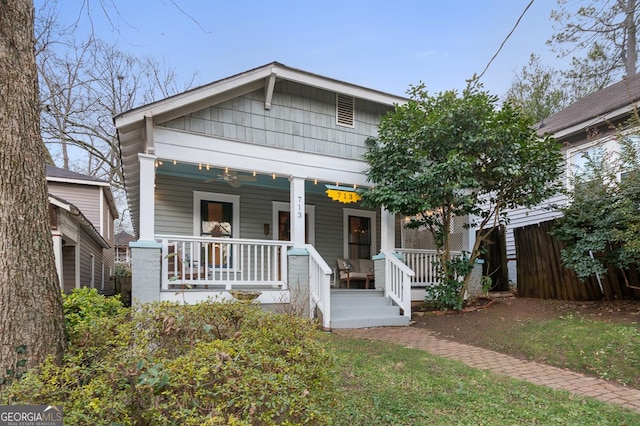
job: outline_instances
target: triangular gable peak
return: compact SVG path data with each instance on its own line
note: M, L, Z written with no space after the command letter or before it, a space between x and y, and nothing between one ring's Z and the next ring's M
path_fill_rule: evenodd
M145 117L153 117L153 123L162 123L238 97L260 89L265 91L264 102L264 108L269 110L276 81L285 80L299 83L308 86L322 89L389 106L398 103L406 103L406 98L348 83L289 67L274 61L269 64L232 76L132 110L121 114L113 118L120 133L125 133L145 127Z

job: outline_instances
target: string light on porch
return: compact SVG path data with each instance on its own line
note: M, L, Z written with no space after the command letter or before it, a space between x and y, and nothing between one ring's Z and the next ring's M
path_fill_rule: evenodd
M173 165L177 165L177 160L174 159L173 161Z
M252 173L253 177L256 177L256 172L255 169Z
M198 170L202 170L202 165L200 162L198 165Z
M272 177L275 181L276 177L276 175L275 171L272 175Z
M206 170L209 171L210 170L210 166L208 163L206 166Z
M318 179L314 179L314 185L317 185L318 183Z

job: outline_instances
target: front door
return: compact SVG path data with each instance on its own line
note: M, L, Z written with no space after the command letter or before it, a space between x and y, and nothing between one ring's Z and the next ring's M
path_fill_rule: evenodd
M372 259L372 256L376 254L376 212L372 211L344 208L344 257L350 259Z

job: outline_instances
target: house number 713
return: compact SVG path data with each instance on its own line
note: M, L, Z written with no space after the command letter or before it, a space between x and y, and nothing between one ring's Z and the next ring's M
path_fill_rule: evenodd
M299 218L302 218L302 207L301 203L302 197L298 196L297 210L297 214L295 215Z

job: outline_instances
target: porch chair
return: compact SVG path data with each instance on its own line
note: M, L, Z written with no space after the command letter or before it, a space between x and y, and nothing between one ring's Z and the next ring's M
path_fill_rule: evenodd
M369 259L337 259L339 284L346 283L347 288L350 288L351 281L365 281L365 289L369 289L369 283L375 279L374 261Z
M202 279L207 279L206 270L204 266L205 265L193 266L192 267L188 255L184 257L187 262L186 266L183 262L181 254L179 249L177 249L177 244L169 244L167 257L168 263L168 277L170 280L169 288L185 288L186 285L182 282L183 280ZM207 289L209 286L205 284L204 288Z

